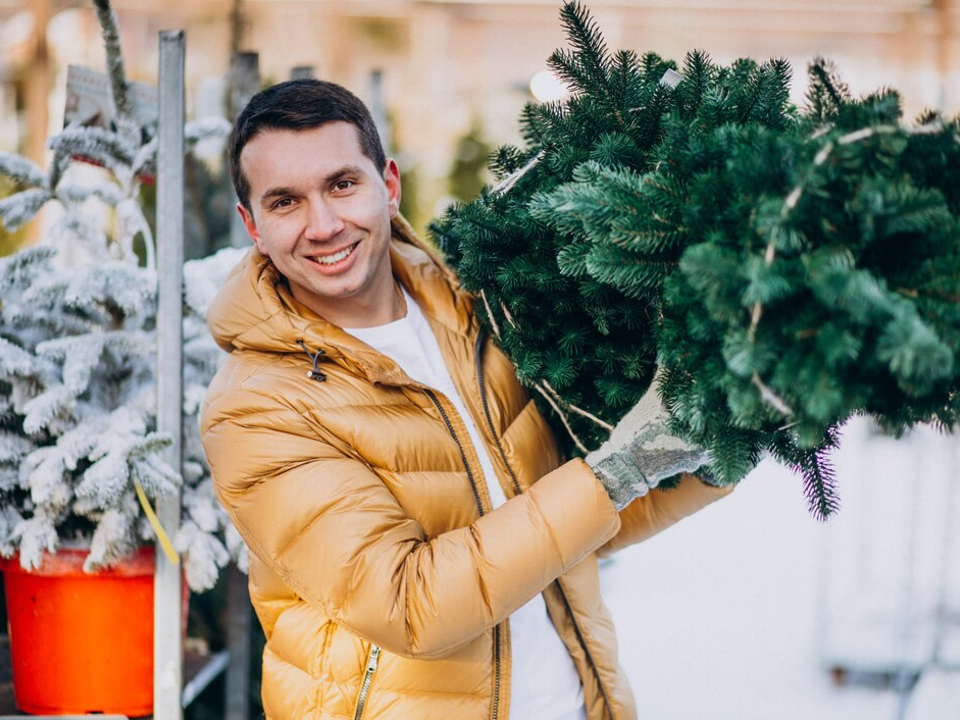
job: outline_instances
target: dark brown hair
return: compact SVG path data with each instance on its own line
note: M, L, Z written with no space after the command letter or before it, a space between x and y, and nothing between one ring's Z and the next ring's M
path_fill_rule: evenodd
M247 210L251 209L249 197L250 187L241 170L240 157L244 146L258 133L264 130L307 130L335 121L348 122L356 127L362 152L371 160L379 171L386 167L386 158L377 129L369 111L361 100L341 86L330 82L311 79L299 79L276 84L256 94L237 117L228 141L228 159L233 184L240 202Z

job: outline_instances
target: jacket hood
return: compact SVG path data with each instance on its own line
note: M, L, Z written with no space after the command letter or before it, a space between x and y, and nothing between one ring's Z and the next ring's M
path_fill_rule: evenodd
M376 375L384 364L382 355L320 316L294 298L285 277L279 272L270 259L254 247L229 274L209 307L207 321L215 341L225 351L249 350L278 353L302 353L301 341L313 352L322 349L327 359L358 364L365 375ZM424 249L405 220L398 216L392 222L393 237L389 250L393 274L417 302L426 317L456 333L466 335L475 321L470 310L470 299L461 289L454 275L435 254Z

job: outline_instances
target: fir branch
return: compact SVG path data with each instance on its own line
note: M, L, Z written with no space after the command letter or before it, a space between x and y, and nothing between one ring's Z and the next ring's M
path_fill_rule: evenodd
M31 286L38 276L49 274L51 267L51 260L57 252L53 248L41 246L36 246L27 248L6 257L0 257L0 296L9 300L11 291L16 290L22 291Z
M45 189L28 189L10 196L0 201L0 220L7 231L12 233L34 218L46 202L51 199L50 193Z
M0 173L14 181L17 185L29 187L45 188L47 177L40 167L27 158L11 153L0 151Z
M0 378L9 378L13 376L26 377L36 377L39 373L39 365L34 355L27 350L9 341L0 334Z
M229 136L232 126L230 122L224 118L217 116L207 116L186 123L184 127L184 140L188 148L193 148L199 143L210 139L224 140Z
M588 91L607 84L610 61L609 52L597 25L587 9L578 2L565 2L560 12L561 22L565 29L569 40L575 51L573 55L558 51L556 65L553 56L550 61L551 65L579 87L580 91Z
M591 413L575 405L564 400L560 394L545 380L542 383L543 388L568 409L582 416L607 431L612 432L614 426L605 422Z
M811 171L805 180L793 188L784 201L780 214L781 220L785 222L800 203L806 188L812 181L815 171L826 163L833 153L837 146L843 146L864 141L876 136L901 132L912 134L929 134L938 130L936 122L929 125L913 128L904 128L889 125L876 127L868 127L844 134L834 142L828 142L819 150L814 159ZM764 252L764 263L768 269L776 259L776 249L779 242L779 225L770 232L770 239ZM751 309L751 320L748 332L749 338L753 341L763 313L763 304L757 301ZM766 399L773 401L776 407L782 411L788 406L780 400L774 401L776 395L767 388L767 392L762 391L766 386L755 381Z
M840 109L851 98L849 89L840 79L833 63L821 57L817 57L810 65L808 71L808 84L807 99L810 106L809 112L820 122L825 122L837 115Z
M189 519L184 521L178 529L174 542L174 547L183 557L184 570L189 587L197 593L213 588L219 575L219 569L227 565L230 559L230 554L222 542L210 531L202 528Z
M534 389L541 394L560 419L577 448L585 455L590 451L572 428L568 416L563 411L558 404L544 388L539 384L534 384Z
M537 166L544 156L544 151L541 151L536 154L523 166L505 178L492 189L492 192L496 194L507 194L520 180Z
M760 393L762 398L770 404L781 413L788 417L794 415L793 410L771 389L764 383L757 372L754 372L751 377L751 382L756 386Z
M94 161L115 172L130 168L138 148L116 132L98 127L69 127L48 141L48 147L58 156L71 157L78 156Z
M159 145L159 137L153 137L146 143L139 148L132 159L130 169L132 176L147 175L151 175L156 173L156 157Z
M677 88L678 96L682 104L681 108L685 117L691 118L697 115L711 91L717 75L717 71L708 54L700 49L687 54L684 61L683 80Z
M620 106L622 97L613 92L611 81L611 59L604 40L595 21L587 9L578 2L565 2L561 10L561 21L566 30L568 39L574 49L573 53L558 49L548 60L548 65L571 83L578 90L588 96L596 96L603 101L605 114L612 115L621 129L627 128Z
M502 336L486 294L486 290L483 288L480 292L480 296L483 301L487 314L487 318L491 326L495 336L498 340L502 339Z
M18 465L34 448L34 444L22 436L6 431L0 430L0 463L13 463Z
M94 0L97 15L100 26L106 54L108 75L110 79L111 94L118 117L128 119L133 118L133 109L129 94L129 90L120 40L117 18L109 0Z
M111 184L98 184L94 186L71 185L67 186L62 186L57 189L57 197L66 204L80 204L91 198L96 198L109 207L116 207L123 199L123 194L118 186Z
M840 505L836 490L835 472L824 449L812 452L804 453L794 469L801 474L804 482L804 493L808 501L808 508L813 516L819 520L824 520L839 511Z
M22 410L24 417L23 426L24 432L30 435L36 435L47 429L58 419L69 413L76 403L76 395L68 388L60 383L46 389L23 405Z
M84 572L91 573L112 566L136 549L132 537L132 528L136 513L129 506L132 502L128 499L125 504L129 507L110 508L100 516L91 540L90 551L84 562Z
M518 327L517 324L503 301L501 301L501 309L504 315L505 319L510 326L515 329Z
M16 543L14 539L14 531L17 525L23 521L22 515L11 505L0 505L0 556L7 558L11 558L16 551Z
M39 569L42 564L43 553L55 553L59 540L55 524L56 518L41 512L35 512L33 516L17 522L11 534L12 543L18 548L21 567L28 571Z

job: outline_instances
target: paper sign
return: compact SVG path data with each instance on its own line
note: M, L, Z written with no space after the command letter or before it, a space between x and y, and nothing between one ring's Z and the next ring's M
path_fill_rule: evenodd
M84 126L96 126L109 129L111 120L116 116L111 94L109 77L103 73L79 66L69 65L67 75L66 102L64 120L64 125L77 124ZM133 107L134 114L140 125L155 125L158 117L158 93L155 87L139 82L128 83L128 91Z

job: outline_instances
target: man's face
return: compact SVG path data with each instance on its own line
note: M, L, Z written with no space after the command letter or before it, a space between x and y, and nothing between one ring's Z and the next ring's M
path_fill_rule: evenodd
M241 168L250 188L251 213L240 205L241 216L253 241L287 279L294 297L329 321L347 327L363 327L366 319L395 297L388 249L391 236L390 220L399 212L400 184L397 166L391 159L384 168L378 168L361 150L357 129L349 123L337 121L307 130L266 130L254 136L241 151Z

